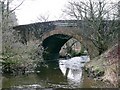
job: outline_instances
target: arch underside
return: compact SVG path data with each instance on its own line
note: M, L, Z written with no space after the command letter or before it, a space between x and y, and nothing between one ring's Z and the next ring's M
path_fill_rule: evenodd
M57 59L59 56L59 51L60 51L62 46L70 39L73 37L61 34L56 34L54 35L53 35L45 39L42 44L44 48L44 52L43 55L44 59L49 60L53 59Z
M88 54L89 54L91 58L93 58L98 55L98 50L97 52L96 48L91 40L88 39L81 35L80 29L79 31L77 28L73 28L69 27L70 28L58 28L60 29L56 28L56 29L51 31L44 34L42 38L42 44L44 48L44 52L43 55L44 59L48 60L55 59L59 57L59 51L60 51L62 46L70 39L73 38L77 40L88 50Z

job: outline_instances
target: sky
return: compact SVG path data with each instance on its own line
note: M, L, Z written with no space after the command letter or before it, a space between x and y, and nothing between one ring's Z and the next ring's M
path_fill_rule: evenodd
M18 19L18 23L21 24L27 24L39 21L38 18L41 16L48 17L48 20L54 20L61 19L62 17L62 10L64 9L65 5L66 4L68 0L25 0L23 4L19 7L19 9L15 11L16 14Z
M39 22L38 17L42 16L46 17L49 16L48 20L50 21L52 20L65 19L65 16L63 14L63 10L65 9L65 5L66 6L68 1L72 1L70 0L25 0L23 4L15 11L18 21L18 23L19 25L32 23L37 22ZM112 0L115 1L119 1L117 0ZM17 3L19 4L21 2ZM20 0L19 0L18 1L22 1ZM17 4L16 2L15 5Z

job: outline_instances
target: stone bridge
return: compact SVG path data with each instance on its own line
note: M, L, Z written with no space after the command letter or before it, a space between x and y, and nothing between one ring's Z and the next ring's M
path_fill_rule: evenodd
M47 51L48 53L47 57L49 57L58 56L62 46L66 43L69 39L74 38L80 42L88 51L89 54L91 58L96 57L94 56L98 55L98 51L96 51L95 47L91 40L87 38L84 35L83 37L83 33L86 33L87 35L88 31L87 33L82 29L84 28L83 25L83 21L79 21L78 23L78 21L74 20L57 20L59 21L54 21L42 22L30 24L24 25L15 26L14 29L18 32L21 37L21 39L20 39L22 43L27 44L27 43L33 36L37 39L41 41L44 48L45 52ZM78 28L78 24L79 22L79 27Z

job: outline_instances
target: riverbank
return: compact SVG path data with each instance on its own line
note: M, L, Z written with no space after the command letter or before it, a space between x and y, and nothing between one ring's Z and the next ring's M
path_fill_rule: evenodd
M119 84L120 86L119 79L120 81L119 70L119 63L118 65L119 61L119 58L120 48L118 44L115 45L107 51L101 55L95 58L88 63L86 64L85 69L88 74L88 76L98 80L100 80L109 84L110 84L110 87L112 84L112 87L120 87Z

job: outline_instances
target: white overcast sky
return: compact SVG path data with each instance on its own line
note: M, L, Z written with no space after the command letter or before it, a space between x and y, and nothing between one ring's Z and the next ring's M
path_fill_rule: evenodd
M72 1L70 0L25 0L24 2L15 13L16 13L19 25L20 24L26 24L33 23L37 21L37 17L41 16L40 15L44 16L48 16L49 14L49 20L54 20L63 19L62 14L62 9L64 9L66 4L67 4L68 1ZM119 1L117 0L112 0L115 1Z
M65 6L65 4L70 0L25 0L24 2L18 10L16 10L16 14L18 19L19 24L25 24L32 23L36 21L37 21L37 17L41 16L40 15L44 16L48 16L49 14L49 20L56 20L62 17L62 10Z

